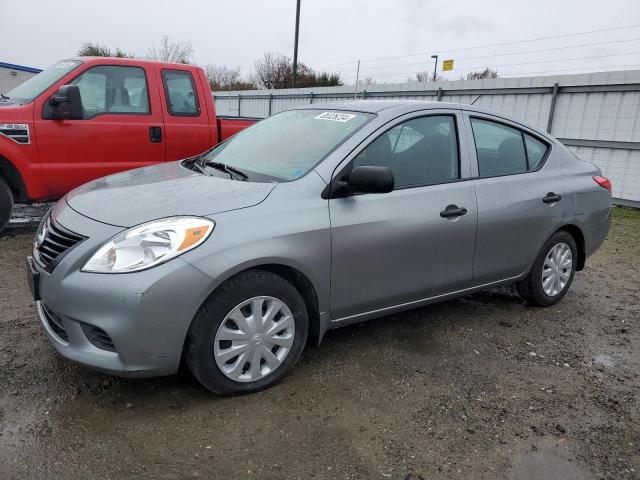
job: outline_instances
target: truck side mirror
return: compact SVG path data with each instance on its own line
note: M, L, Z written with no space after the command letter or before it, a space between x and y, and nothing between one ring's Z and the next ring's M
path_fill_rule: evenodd
M62 120L73 119L83 119L84 115L80 91L78 85L62 85L59 89L44 105L42 115L44 119Z

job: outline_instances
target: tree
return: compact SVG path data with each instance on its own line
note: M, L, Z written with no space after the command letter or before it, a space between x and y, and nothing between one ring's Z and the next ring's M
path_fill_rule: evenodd
M280 53L265 52L262 58L255 62L255 73L252 80L258 88L265 89L274 89L291 88L293 81L293 65L290 58ZM317 86L337 86L344 85L338 73L316 72L311 68L303 63L298 63L296 79L296 87L301 88Z
M225 90L247 90L256 88L254 84L241 78L240 67L231 68L231 67L208 64L204 69L211 89L216 91Z
M149 59L173 63L181 63L186 64L190 63L193 52L193 48L190 41L171 42L168 35L162 35L159 47L152 46L147 51L147 56Z
M80 56L88 56L111 57L126 58L134 56L128 54L119 48L117 48L113 51L109 48L98 43L88 42L83 42L80 49L77 54Z
M468 73L466 77L467 80L488 79L494 79L499 77L497 70L487 67L483 70Z
M419 82L429 82L433 81L433 72L419 72L417 73L416 74L416 80ZM441 76L436 74L436 81L446 81L446 79L445 78Z

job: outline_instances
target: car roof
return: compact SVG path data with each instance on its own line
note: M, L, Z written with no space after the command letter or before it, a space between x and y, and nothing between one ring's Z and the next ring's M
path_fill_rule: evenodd
M365 100L361 99L327 103L316 103L309 105L298 107L298 109L311 109L342 110L377 114L382 112L397 116L421 110L438 109L463 110L464 111L482 113L494 116L516 123L529 129L547 138L552 138L538 127L528 124L519 119L509 115L489 109L467 104L436 101L410 100L401 99L379 100Z
M497 112L492 112L483 108L465 104L436 101L410 100L367 100L365 101L361 100L354 100L335 102L316 103L298 108L307 108L335 110L346 110L363 112L368 113L378 113L383 110L391 109L396 113L412 112L416 110L429 109L458 109L488 113L497 114Z

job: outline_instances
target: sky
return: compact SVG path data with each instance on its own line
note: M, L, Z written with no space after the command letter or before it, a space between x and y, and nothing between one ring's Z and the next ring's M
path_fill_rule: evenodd
M454 71L437 73L448 79L457 79L469 72L488 66L497 69L501 77L613 70L640 69L640 1L634 0L395 0L302 0L300 25L299 60L318 70L338 72L346 83L355 83L357 60L361 60L360 79L370 77L378 83L402 82L422 71L433 72L434 62L430 55L439 54L439 60L454 59ZM111 0L98 2L93 0L35 0L5 1L1 7L0 61L41 68L76 54L83 42L96 42L111 48L117 47L141 57L166 34L173 41L190 41L193 47L193 63L239 66L244 76L252 73L254 61L266 51L279 52L292 57L296 0L239 0L222 2L211 0ZM528 40L561 35L569 36L533 41Z

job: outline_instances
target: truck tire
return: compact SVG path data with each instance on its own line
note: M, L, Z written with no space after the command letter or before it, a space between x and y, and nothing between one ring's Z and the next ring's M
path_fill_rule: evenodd
M9 222L13 206L13 194L4 180L0 177L0 232L2 232Z
M516 288L520 296L531 305L545 307L555 304L564 297L570 287L575 274L578 258L575 240L569 232L561 230L552 235L542 248L528 276L516 283Z
M308 334L309 320L305 302L298 290L285 279L271 272L262 270L252 270L237 275L218 287L199 309L188 332L185 348L185 360L191 371L201 384L214 393L225 395L233 395L255 392L272 386L290 372L302 353Z

